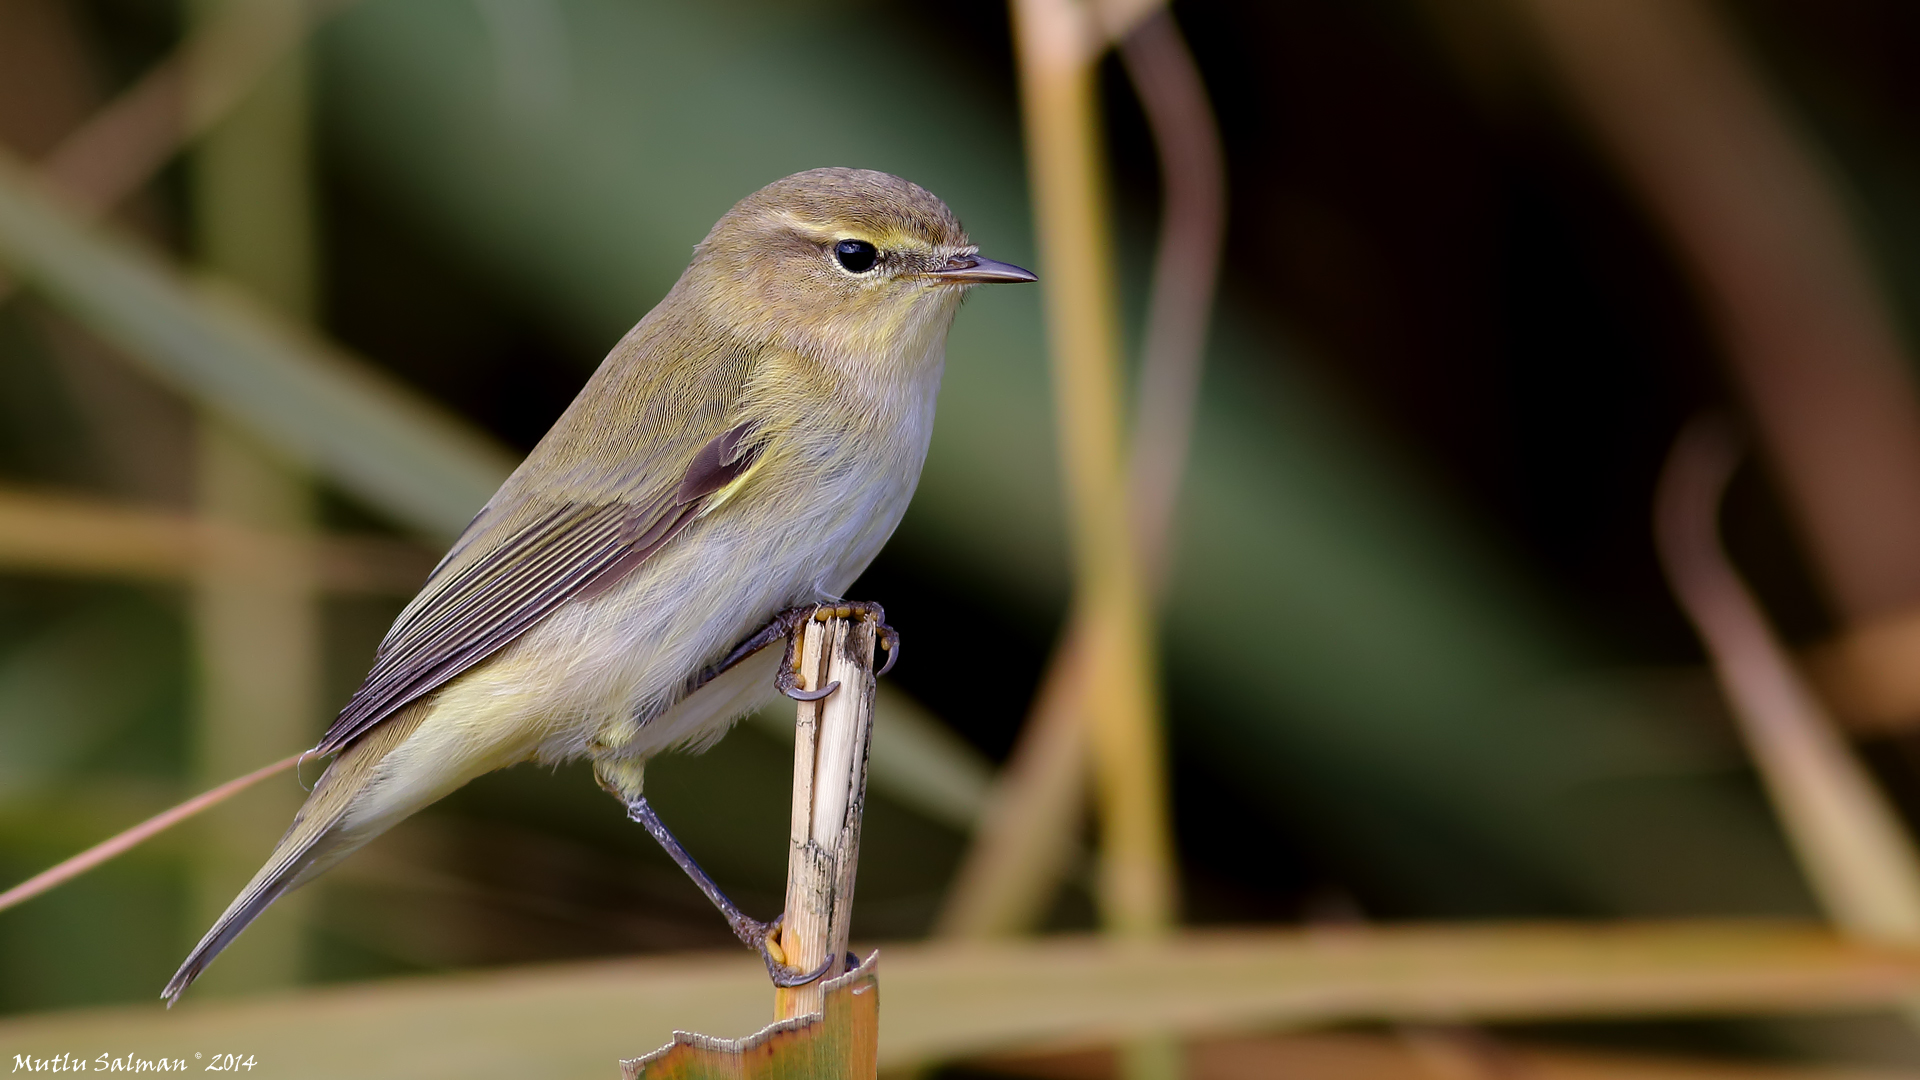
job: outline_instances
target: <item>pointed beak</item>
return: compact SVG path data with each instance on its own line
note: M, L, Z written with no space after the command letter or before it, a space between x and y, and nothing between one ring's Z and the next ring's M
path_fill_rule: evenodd
M953 257L943 268L927 272L929 276L946 283L963 284L1035 282L1038 278L1033 273L1015 265L994 260L976 254Z

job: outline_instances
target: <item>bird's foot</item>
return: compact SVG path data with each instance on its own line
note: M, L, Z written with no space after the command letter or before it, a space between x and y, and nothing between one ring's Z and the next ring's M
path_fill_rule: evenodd
M778 987L790 988L808 984L820 978L832 967L834 958L829 956L812 972L800 972L788 966L786 954L778 946L778 931L784 920L784 912L770 923L756 924L757 940L747 942L749 946L758 948L766 964L770 980Z
M874 673L876 677L884 675L891 670L898 658L900 639L898 632L886 622L884 608L876 602L849 601L840 603L797 607L781 613L769 627L783 624L787 638L786 653L775 679L776 688L787 697L800 701L816 701L831 695L840 686L836 680L817 690L804 690L799 687L799 628L809 620L824 621L829 619L858 617L874 623L879 645L887 654L886 662Z
M700 672L689 684L689 691L696 690L759 651L782 639L786 640L786 652L775 678L776 688L784 695L799 701L821 700L839 687L837 682L817 690L803 690L798 685L798 632L808 621L859 616L875 624L879 645L887 654L885 662L876 672L876 677L887 674L897 662L900 644L900 634L885 621L884 608L870 601L796 606L779 613L766 625L738 645L719 663Z

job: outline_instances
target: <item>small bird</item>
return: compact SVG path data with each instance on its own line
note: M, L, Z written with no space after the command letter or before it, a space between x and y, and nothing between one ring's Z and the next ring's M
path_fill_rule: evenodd
M482 774L521 762L591 759L597 778L688 872L783 986L818 976L786 969L765 945L771 927L742 915L682 849L642 795L644 762L667 749L710 747L736 719L783 691L804 699L832 691L800 692L772 647L825 604L876 620L891 668L900 645L878 606L841 599L901 521L928 451L948 329L973 284L1035 281L1028 270L982 257L945 203L913 183L881 172L825 167L780 179L742 200L715 224L668 295L618 342L562 416L465 530L382 641L370 673L313 752L336 755L270 857L185 960L162 994L169 1004L277 897L315 878L383 831Z

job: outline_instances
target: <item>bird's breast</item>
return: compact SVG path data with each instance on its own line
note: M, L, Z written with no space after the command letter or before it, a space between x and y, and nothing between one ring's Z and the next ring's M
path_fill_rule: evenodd
M787 607L843 596L899 525L915 488L929 445L938 368L930 378L885 394L847 395L815 403L803 424L775 435L738 493L690 525L619 584L592 599L565 605L513 646L520 671L540 671L547 730L538 756L550 760L610 752L643 757L711 733L671 731L650 721L667 713L693 677ZM738 713L722 709L712 723L724 726Z

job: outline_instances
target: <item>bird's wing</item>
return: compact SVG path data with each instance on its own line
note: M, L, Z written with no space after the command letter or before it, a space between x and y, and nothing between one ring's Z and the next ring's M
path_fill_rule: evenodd
M749 436L748 424L735 424L701 443L663 491L637 498L597 497L562 499L524 497L485 509L384 638L371 671L315 750L323 754L341 750L413 700L426 695L506 645L566 601L598 594L641 564L695 518L716 494L746 475L761 449Z

